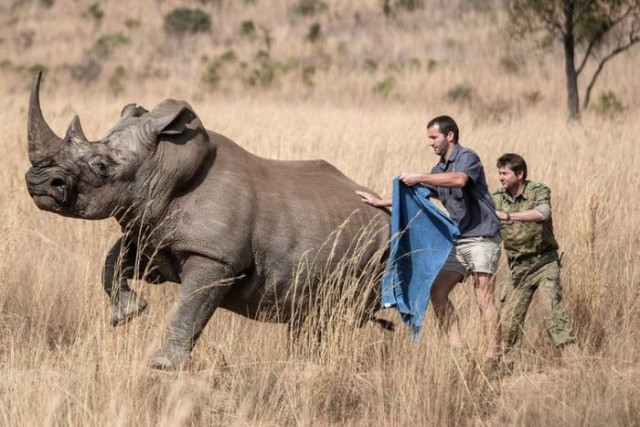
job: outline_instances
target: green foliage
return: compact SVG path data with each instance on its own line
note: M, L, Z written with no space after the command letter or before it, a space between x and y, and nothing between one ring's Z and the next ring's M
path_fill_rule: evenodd
M178 35L193 34L199 32L206 32L210 31L211 25L210 15L199 9L193 9L182 7L175 9L164 17L164 28L168 33Z
M445 99L451 102L462 103L470 103L473 98L474 91L473 87L466 83L462 83L455 86L447 91L445 95Z
M598 116L609 118L613 118L619 115L625 111L624 105L612 91L607 91L600 94L598 98L591 108Z
M321 33L321 24L317 22L314 22L310 27L306 37L307 40L313 43L320 39Z
M508 74L517 74L521 72L526 66L524 58L514 56L510 55L505 55L500 58L499 63L500 69L504 72Z
M29 75L34 75L38 72L42 71L43 73L47 73L48 68L45 65L38 63L32 65L27 68Z
M235 52L231 50L229 50L218 56L209 64L205 73L202 78L202 82L207 85L214 88L218 86L222 80L222 71L226 64L237 61L237 58Z
M637 12L640 5L636 0L572 0L573 6L573 13L571 17L572 27L563 24L568 20L565 14L566 8L569 4L569 0L508 0L509 19L514 34L522 36L542 30L554 39L569 32L574 36L576 44L581 45L594 41L598 44L605 42L605 38L601 37L617 24L618 18L627 13L629 17L633 17L633 10Z
M528 106L534 106L536 105L542 100L542 96L539 90L530 90L532 91L527 91L522 94L522 97L525 102Z
M125 45L130 42L129 38L121 32L117 32L115 33L107 34L100 37L96 41L93 46L90 50L90 54L92 54L99 58L105 59L109 57L115 47Z
M316 72L316 68L312 65L307 65L302 68L301 72L301 76L303 83L309 87L313 87L315 84L313 80L313 78Z
M124 22L124 24L126 28L131 29L140 27L141 24L139 20L130 18L127 18Z
M303 16L311 16L318 13L326 11L328 8L327 4L320 0L298 0L298 4L296 6L295 11L299 14Z
M430 73L436 70L436 69L439 65L439 63L437 60L433 59L429 59L427 63L427 71Z
M91 4L91 6L84 12L82 16L86 18L90 18L94 20L96 24L100 24L101 23L103 18L104 18L104 13L100 6L100 4L96 2L96 3Z
M412 12L424 6L424 0L397 0L393 2L390 0L382 0L381 5L383 14L387 17L393 17L398 10L404 10Z
M289 58L282 62L277 61L271 58L269 51L259 50L255 56L256 65L250 69L243 79L246 86L251 87L270 87L276 80L278 76L288 73L299 66L298 60L294 58Z
M378 63L372 58L365 58L363 63L363 67L365 71L371 72L375 72L378 68Z
M240 23L240 31L243 36L249 36L251 37L255 35L256 31L256 27L255 23L251 20L246 20Z
M102 70L102 66L95 58L89 57L84 61L70 66L69 71L71 78L78 81L85 81L83 82L93 81L101 74Z
M126 78L126 73L125 68L119 65L115 69L109 78L107 83L110 91L115 96L119 95L124 92L124 84L123 80Z
M388 76L373 86L372 91L376 94L386 97L390 96L395 88L397 83L395 77L391 76Z

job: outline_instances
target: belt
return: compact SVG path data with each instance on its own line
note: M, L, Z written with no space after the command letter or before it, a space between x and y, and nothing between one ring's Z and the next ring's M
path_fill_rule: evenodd
M557 250L551 250L540 253L526 254L513 257L508 257L508 262L510 265L516 263L535 261L547 257L555 257L557 260Z

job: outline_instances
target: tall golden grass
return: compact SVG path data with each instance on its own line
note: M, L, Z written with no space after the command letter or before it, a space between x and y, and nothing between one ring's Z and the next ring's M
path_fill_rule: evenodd
M0 117L2 135L0 181L4 189L0 201L0 425L636 425L640 424L640 405L640 303L640 229L637 187L640 182L640 121L637 53L623 56L610 64L598 85L616 92L628 108L625 113L608 120L586 111L580 122L567 122L560 59L553 51L541 56L517 76L499 72L500 52L528 51L500 37L504 17L497 12L488 25L480 12L459 15L459 23L444 17L461 10L457 3L437 2L413 17L412 31L378 17L373 0L362 6L365 29L355 30L348 49L355 59L381 54L376 45L401 57L403 50L427 51L438 60L453 54L451 62L429 73L424 70L406 71L398 77L394 96L384 99L370 89L385 73L333 68L317 76L314 89L286 78L270 89L250 90L235 84L211 93L200 86L202 42L219 49L225 38L232 40L237 23L250 16L273 28L276 49L302 55L311 47L291 40L306 27L300 23L288 24L292 2L222 3L223 15L213 20L219 33L167 44L171 57L159 50L161 18L175 3L137 2L125 7L114 1L104 6L107 17L100 28L78 25L79 18L68 10L75 2L58 0L50 10L30 1L2 16L20 13L16 23L2 27L3 54L15 64L48 66L41 100L46 118L60 135L77 112L90 139L98 139L116 121L123 104L134 101L149 107L169 96L190 101L208 128L225 134L256 154L279 159L325 158L355 180L388 196L391 177L404 170L428 170L436 159L425 142L425 121L441 112L454 115L461 126L462 144L475 149L483 160L491 188L498 186L494 160L505 151L519 152L528 160L530 177L551 186L556 233L564 254L562 275L565 307L576 328L581 350L571 359L561 358L544 331L534 303L527 322L517 370L512 376L490 381L479 367L483 327L468 283L461 284L453 293L467 349L453 353L437 330L431 312L419 343L401 328L392 334L370 325L354 329L346 310L319 349L311 339L291 346L286 327L252 321L218 310L192 353L194 363L186 372L170 373L148 370L147 357L161 339L176 297L177 285L132 284L151 303L144 315L117 329L109 325L109 308L99 280L104 254L120 233L114 221L91 222L67 219L37 210L27 194L23 176L29 166L26 154L26 107L32 74L2 68L0 94L5 106ZM143 21L130 35L133 44L118 52L114 60L131 63L126 91L120 95L109 94L104 78L88 85L71 81L59 64L76 62L96 34L120 29L126 16ZM470 104L455 104L442 98L447 90L466 81L478 91ZM358 10L351 2L326 1L334 16L335 35L348 32L338 25ZM157 55L155 66L168 70L165 78L145 77L142 68ZM34 30L35 44L27 49L18 43L19 33ZM530 106L522 95L539 90L540 101ZM327 35L326 48L331 54L340 37ZM326 301L323 313L343 312ZM495 109L495 100L506 101L507 109ZM498 291L505 275L504 265L498 275ZM190 63L180 46L192 49ZM392 311L383 316L401 324Z

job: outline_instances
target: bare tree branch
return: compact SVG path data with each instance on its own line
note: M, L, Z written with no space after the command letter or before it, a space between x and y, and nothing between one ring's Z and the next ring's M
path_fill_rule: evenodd
M622 15L617 19L613 21L610 21L607 25L597 32L589 42L586 51L582 60L577 68L577 74L580 74L582 70L585 66L593 50L602 40L606 34L610 32L613 28L627 18L631 12L631 7Z
M583 104L583 108L586 108L589 104L591 92L597 78L601 72L604 67L605 63L617 55L629 49L633 45L640 42L640 36L632 33L628 42L624 45L619 46L612 51L599 62L598 66L591 79L586 89L585 94L585 98Z

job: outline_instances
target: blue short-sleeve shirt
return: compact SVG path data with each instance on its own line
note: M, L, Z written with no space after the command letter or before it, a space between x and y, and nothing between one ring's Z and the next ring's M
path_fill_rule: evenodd
M448 160L442 158L432 169L430 173L461 172L467 175L469 179L463 188L453 188L435 187L439 199L447 210L452 220L457 223L460 231L460 238L491 236L496 235L501 229L501 223L495 212L494 204L487 185L483 166L478 155L472 150L456 144Z

